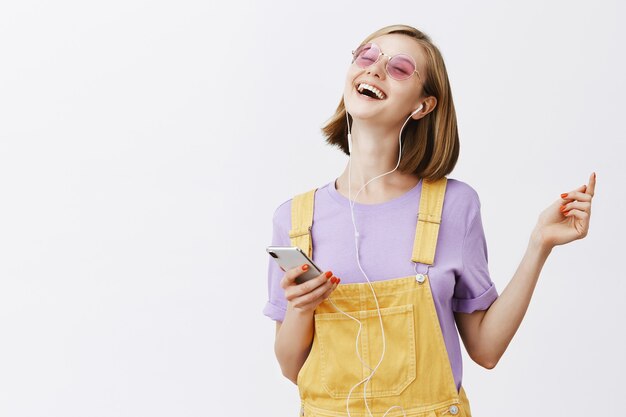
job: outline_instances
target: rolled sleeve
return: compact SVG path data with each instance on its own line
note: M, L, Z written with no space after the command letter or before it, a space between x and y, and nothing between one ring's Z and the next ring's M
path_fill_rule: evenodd
M494 284L492 284L484 293L475 298L467 299L453 298L452 302L453 312L471 313L478 310L487 310L498 297L498 293Z
M471 313L477 310L487 310L498 297L498 293L494 284L491 279L488 267L488 252L481 217L479 200L478 199L470 223L463 241L462 256L463 267L456 280L452 307L454 312Z
M262 313L271 319L283 322L286 311L287 301L285 298L284 291L280 284L283 277L284 273L272 257L268 255L268 273L267 277L268 293L268 298ZM289 200L279 206L274 213L273 220L273 226L271 246L287 246L291 245L289 236L286 230L291 221L291 208Z
M263 314L272 319L276 321L280 321L281 323L284 319L286 313L286 309L282 306L276 305L269 301L268 301L265 306L263 310Z

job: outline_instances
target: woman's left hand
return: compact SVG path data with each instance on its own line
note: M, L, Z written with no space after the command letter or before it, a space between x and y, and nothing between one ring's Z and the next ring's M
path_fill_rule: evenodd
M591 212L591 204L595 189L596 179L595 173L591 173L588 185L584 185L567 193L563 193L560 198L542 212L539 217L538 222L533 233L533 238L544 247L551 249L555 246L565 244L577 239L583 238L587 235L588 231Z

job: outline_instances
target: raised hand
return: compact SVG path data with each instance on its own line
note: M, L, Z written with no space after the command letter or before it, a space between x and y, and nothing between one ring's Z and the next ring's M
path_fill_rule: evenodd
M536 226L533 233L542 245L550 249L555 246L565 244L578 239L584 238L588 232L590 220L592 199L595 193L596 177L595 173L592 173L589 179L589 183L579 187L569 192L561 194L561 198L557 200L544 210L540 215Z

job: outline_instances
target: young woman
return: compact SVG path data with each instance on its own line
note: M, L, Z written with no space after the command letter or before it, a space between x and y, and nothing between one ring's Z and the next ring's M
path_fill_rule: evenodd
M455 167L459 151L456 117L446 69L440 52L427 35L410 26L398 25L382 28L366 38L353 53L353 60L348 70L343 96L335 114L322 130L328 141L350 156L347 167L336 180L284 202L274 213L272 246L299 246L318 266L331 269L312 280L299 284L295 283L303 268L282 271L270 258L269 269L269 300L263 313L276 321L275 352L284 375L299 386L302 405L301 415L312 416L431 416L448 415L472 416L463 385L459 334L471 359L489 370L497 364L522 321L543 265L553 247L587 236L596 173L589 178L589 184L564 193L540 214L519 267L500 296L489 276L487 250L480 212L480 200L475 190L464 182L446 177Z

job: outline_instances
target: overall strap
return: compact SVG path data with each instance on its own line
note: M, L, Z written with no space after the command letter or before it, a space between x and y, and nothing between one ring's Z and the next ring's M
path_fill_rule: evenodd
M317 187L307 192L297 195L292 199L291 208L291 220L292 228L289 233L292 246L297 246L312 259L312 242L311 231L313 220L314 198Z
M418 218L412 255L412 261L430 265L434 263L435 252L441 219L444 197L448 178L444 177L435 181L423 180L419 208Z

